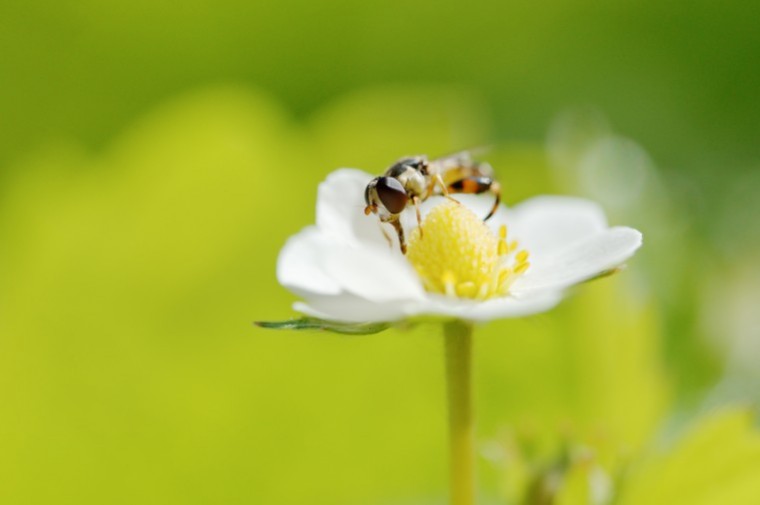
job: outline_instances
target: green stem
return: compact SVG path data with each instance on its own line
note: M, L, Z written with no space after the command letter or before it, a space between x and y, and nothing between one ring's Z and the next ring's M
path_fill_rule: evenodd
M460 321L452 321L444 325L449 428L450 462L450 505L473 505L475 501L475 480L474 427L472 403L471 384L472 369L471 364L473 327L471 323Z

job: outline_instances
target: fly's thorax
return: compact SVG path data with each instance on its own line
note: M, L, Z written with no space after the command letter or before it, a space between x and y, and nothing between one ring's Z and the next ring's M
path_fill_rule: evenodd
M428 186L426 177L419 171L414 169L408 169L399 179L399 180L406 190L408 195L413 196L422 197L426 191L427 186Z
M385 176L397 179L406 190L408 195L422 197L426 191L427 185L428 162L425 156L417 156L415 157L405 158L398 161L387 170Z

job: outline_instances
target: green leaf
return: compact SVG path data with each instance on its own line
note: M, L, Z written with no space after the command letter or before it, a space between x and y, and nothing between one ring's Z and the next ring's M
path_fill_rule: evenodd
M381 322L359 323L346 323L322 320L321 319L304 317L305 318L287 320L278 322L266 322L260 321L254 323L256 326L269 329L282 330L310 330L327 331L341 334L352 335L367 335L381 332L391 327L392 323Z
M675 505L720 505L724 504L747 505L760 503L760 434L753 425L753 416L748 410L735 409L713 414L702 421L667 454L654 455L635 468L623 486L620 504L665 503Z

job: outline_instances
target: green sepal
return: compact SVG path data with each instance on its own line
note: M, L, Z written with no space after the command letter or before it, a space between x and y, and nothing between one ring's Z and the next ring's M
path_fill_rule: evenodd
M305 318L285 320L287 321L272 322L258 321L254 323L257 327L279 330L308 330L325 331L348 335L367 335L381 332L391 327L392 323L384 322L350 323L322 320L317 318L303 317Z

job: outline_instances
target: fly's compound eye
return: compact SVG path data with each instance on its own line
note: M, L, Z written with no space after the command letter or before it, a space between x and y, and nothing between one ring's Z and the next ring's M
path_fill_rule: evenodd
M397 179L390 177L380 177L377 182L376 187L377 195L387 210L393 214L400 214L405 208L408 200L408 196L403 186Z

